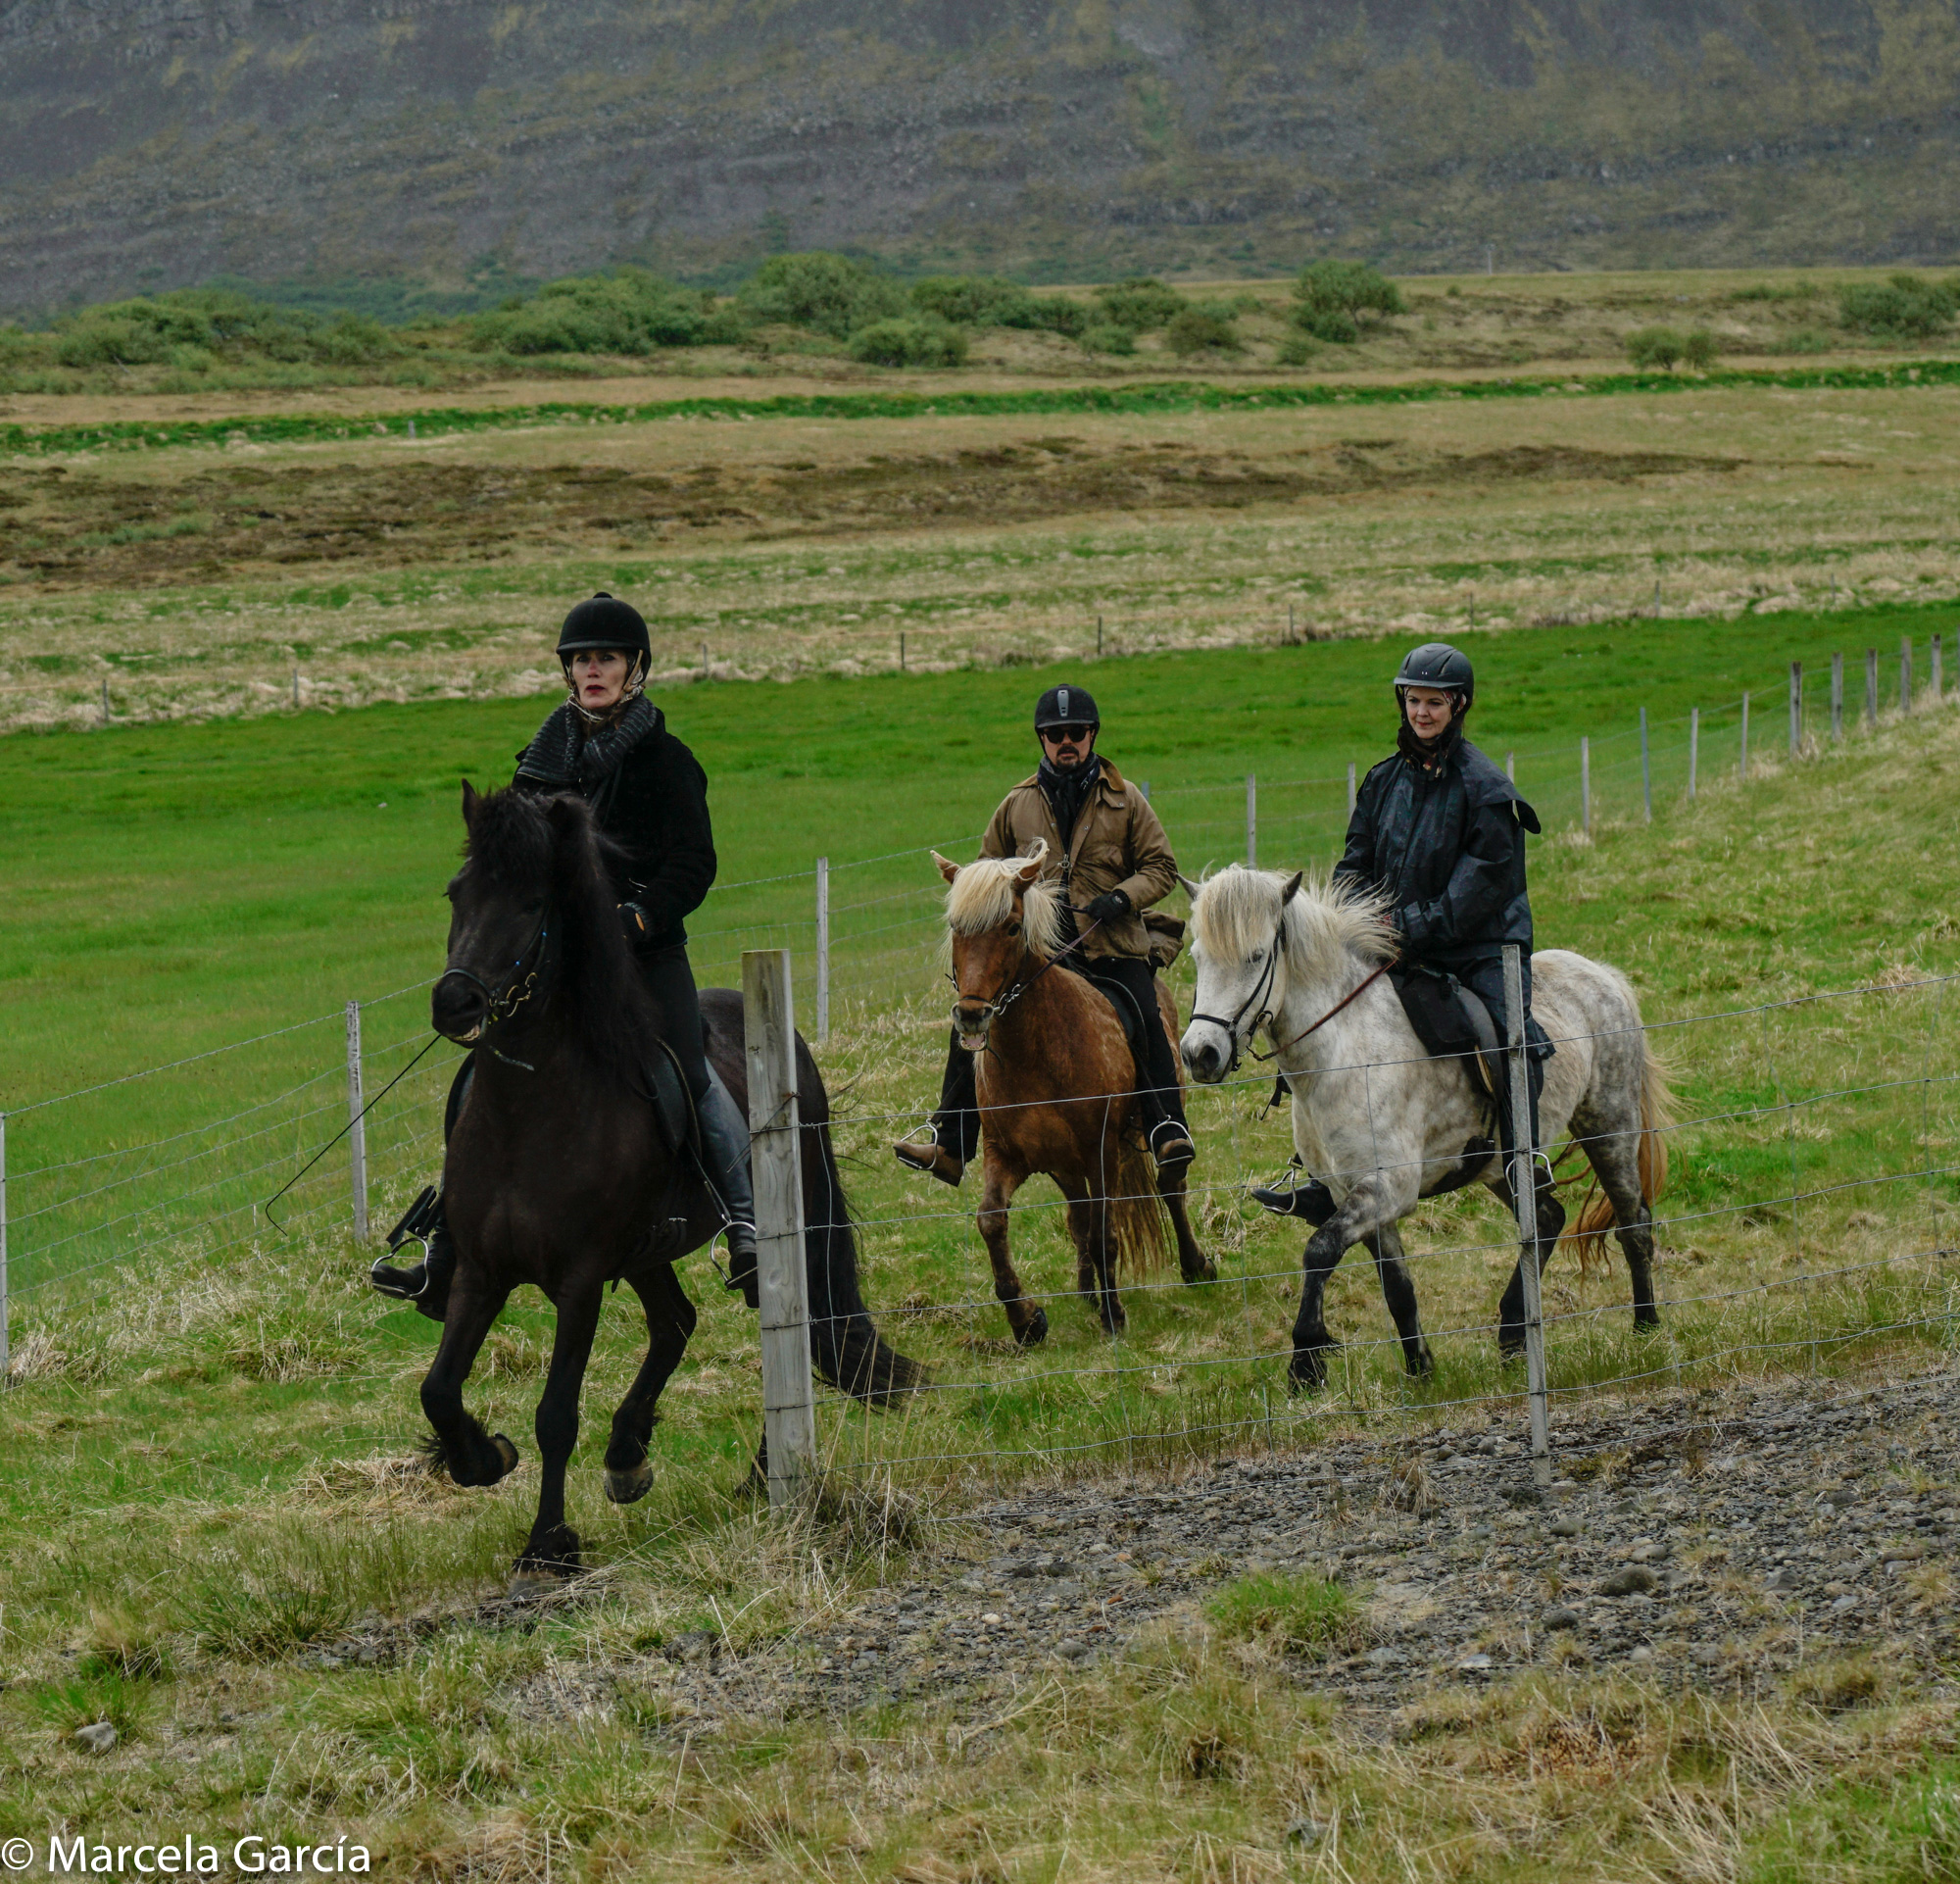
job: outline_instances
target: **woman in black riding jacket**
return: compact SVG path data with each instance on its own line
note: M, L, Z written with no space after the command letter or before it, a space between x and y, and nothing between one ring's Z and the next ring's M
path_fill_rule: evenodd
M728 1092L708 1062L697 991L686 950L684 918L701 905L715 876L716 860L706 794L707 776L689 749L666 729L663 716L643 694L652 653L646 622L633 607L602 592L571 610L557 642L568 693L518 758L514 786L544 795L577 793L591 805L599 827L619 849L609 861L624 929L696 1105L713 1186L725 1213L732 1287L753 1288L756 1255L748 1131ZM420 1213L413 1212L389 1238L391 1251L409 1239L424 1241L425 1263L401 1270L382 1260L370 1277L380 1293L414 1301L423 1314L442 1320L455 1260L440 1198ZM445 1136L459 1110L472 1062L466 1060L452 1092Z

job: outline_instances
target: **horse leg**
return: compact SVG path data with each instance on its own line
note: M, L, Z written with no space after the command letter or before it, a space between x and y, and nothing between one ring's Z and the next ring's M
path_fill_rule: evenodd
M1060 1185L1068 1199L1068 1225L1078 1253L1078 1289L1093 1298L1103 1332L1113 1336L1123 1331L1128 1322L1116 1287L1111 1211L1106 1197L1096 1194L1078 1180Z
M557 1302L557 1327L547 1381L536 1412L534 1428L541 1452L541 1481L538 1507L531 1532L515 1562L511 1594L518 1596L534 1592L579 1568L579 1539L564 1521L564 1494L565 1470L578 1434L578 1399L603 1302L603 1278L581 1276L567 1282Z
M1008 1235L1009 1204L1022 1179L1000 1161L990 1143L985 1150L982 1203L976 1221L989 1255L997 1300L1003 1303L1013 1338L1023 1348L1032 1347L1046 1338L1049 1322L1041 1306L1027 1302L1021 1281L1010 1260Z
M1501 1358L1514 1358L1524 1352L1526 1337L1524 1302L1523 1264L1528 1257L1536 1262L1541 1279L1564 1226L1566 1214L1553 1183L1541 1169L1536 1192L1536 1249L1522 1250L1500 1303L1499 1349Z
M1187 1175L1190 1164L1181 1164L1159 1170L1157 1177L1157 1190L1171 1220L1177 1244L1182 1280L1188 1284L1216 1281L1216 1264L1204 1255L1192 1230L1187 1208Z
M1301 1301L1294 1331L1294 1353L1289 1364L1289 1383L1296 1388L1318 1388L1326 1383L1325 1354L1338 1346L1329 1333L1324 1320L1324 1292L1326 1280L1352 1243L1374 1232L1382 1218L1371 1185L1359 1185L1351 1192L1332 1217L1311 1236L1303 1251L1303 1283Z
M1368 1241L1376 1262L1384 1298L1401 1341L1405 1370L1412 1376L1425 1376L1433 1372L1434 1361L1420 1327L1417 1297L1396 1224L1385 1224Z
M636 1502L650 1490L654 1478L648 1451L659 1396L683 1356L697 1320L697 1312L671 1265L664 1264L631 1283L644 1305L650 1336L650 1348L630 1389L613 1414L605 1463L605 1486L609 1501L621 1505Z
M420 1404L433 1431L432 1448L458 1486L494 1485L515 1467L519 1456L513 1442L502 1433L489 1435L464 1405L463 1388L482 1343L508 1298L509 1290L487 1290L472 1268L465 1266L455 1278L436 1357L420 1388Z

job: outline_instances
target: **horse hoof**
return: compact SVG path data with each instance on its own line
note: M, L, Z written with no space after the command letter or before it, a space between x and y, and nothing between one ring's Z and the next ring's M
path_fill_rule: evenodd
M624 1469L606 1468L605 1487L607 1498L616 1505L629 1505L643 1498L651 1490L654 1474L650 1460L644 1460L636 1466Z
M1218 1270L1215 1263L1208 1260L1200 1267L1186 1272L1182 1279L1188 1287L1218 1280Z
M1326 1381L1325 1369L1316 1363L1303 1366L1297 1357L1289 1365L1287 1375L1288 1390L1291 1394L1317 1393L1325 1387Z
M1024 1350L1037 1346L1047 1338L1049 1331L1049 1323L1044 1310L1037 1307L1026 1323L1013 1331L1016 1344Z
M535 1567L517 1569L512 1576L507 1593L509 1601L526 1603L543 1601L561 1592L568 1580L568 1574Z
M1499 1359L1501 1363L1511 1363L1524 1359L1526 1352L1526 1346L1523 1335L1510 1338L1500 1336L1498 1346Z
M494 1484L514 1470L519 1463L519 1456L516 1446L502 1432L492 1435L491 1443L498 1457L499 1467L485 1483Z

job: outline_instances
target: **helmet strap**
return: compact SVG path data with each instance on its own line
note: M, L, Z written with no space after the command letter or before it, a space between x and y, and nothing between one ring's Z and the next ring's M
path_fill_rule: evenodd
M573 663L581 649L561 656L562 669L566 688L567 702L588 725L601 726L608 724L634 699L643 694L650 671L648 657L635 651L631 657L631 664L619 700L602 712L594 713L584 708L578 697L577 685L573 675Z

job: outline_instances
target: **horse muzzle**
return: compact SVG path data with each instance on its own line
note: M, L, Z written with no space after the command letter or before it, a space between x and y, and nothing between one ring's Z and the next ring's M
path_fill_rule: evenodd
M1184 1064L1194 1080L1206 1085L1220 1083L1230 1071L1233 1058L1229 1036L1216 1023L1202 1022L1188 1028L1180 1043L1180 1051Z
M982 1052L987 1048L993 1014L990 1008L962 1002L956 1005L953 1011L953 1025L959 1048L970 1053Z
M483 993L459 974L447 972L436 983L431 995L431 1022L435 1031L459 1044L471 1045L480 1037L488 1015L488 1002Z

